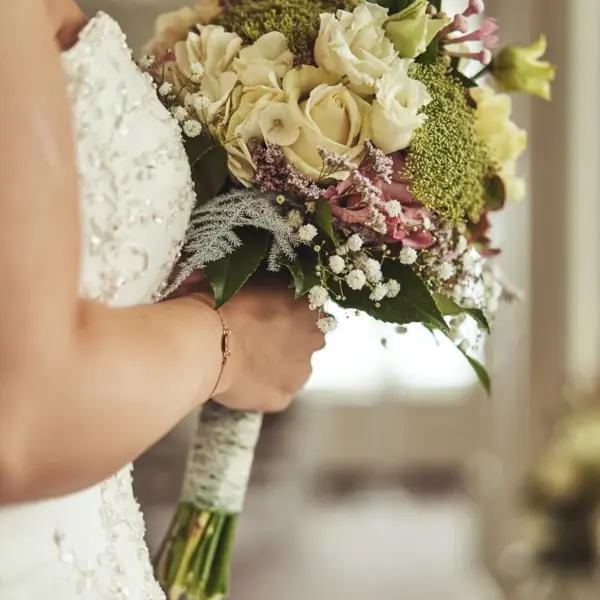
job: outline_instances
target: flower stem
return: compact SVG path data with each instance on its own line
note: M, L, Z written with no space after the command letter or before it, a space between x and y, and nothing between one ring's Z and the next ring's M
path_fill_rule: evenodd
M487 65L477 73L473 76L470 78L475 81L483 76L488 72L490 71L490 67L491 63Z
M204 509L198 509L187 503L181 503L178 508L174 517L165 543L161 549L156 560L158 579L169 600L179 600L183 594L187 600L218 600L226 596L229 590L230 566L238 515L215 512ZM168 569L163 569L164 565L169 565Z

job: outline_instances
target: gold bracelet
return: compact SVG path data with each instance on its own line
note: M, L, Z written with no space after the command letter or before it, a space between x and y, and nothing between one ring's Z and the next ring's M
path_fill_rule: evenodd
M231 351L229 345L229 339L232 332L227 326L220 310L215 307L213 302L209 298L202 294L198 293L192 293L187 297L194 297L213 310L218 316L221 322L222 328L222 340L221 344L222 354L222 360L221 367L218 378L210 396L212 398L220 385L227 363L231 355Z

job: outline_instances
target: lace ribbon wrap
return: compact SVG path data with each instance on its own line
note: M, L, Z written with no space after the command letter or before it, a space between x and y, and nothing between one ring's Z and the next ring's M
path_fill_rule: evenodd
M197 428L189 450L181 501L193 504L196 508L235 514L239 514L242 510L253 461L255 448L260 434L262 419L262 413L233 411L210 400L199 412Z

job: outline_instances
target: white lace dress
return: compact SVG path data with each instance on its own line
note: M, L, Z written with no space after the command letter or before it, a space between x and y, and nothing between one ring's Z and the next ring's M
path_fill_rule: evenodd
M177 258L194 200L189 169L176 124L158 100L150 82L138 70L125 43L125 36L115 21L101 13L87 24L77 45L62 56L73 108L80 179L80 192L84 242L81 293L118 307L152 302ZM71 496L25 505L0 508L0 600L158 600L164 597L153 577L144 535L144 522L132 490L130 466L102 484ZM106 444L110 444L110 431L106 432Z

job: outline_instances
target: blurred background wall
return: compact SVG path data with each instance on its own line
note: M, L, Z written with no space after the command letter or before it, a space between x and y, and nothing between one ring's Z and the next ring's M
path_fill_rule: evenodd
M315 377L289 413L267 420L238 541L234 571L234 600L327 599L340 597L359 600L372 596L415 600L511 598L518 575L517 544L520 537L518 495L523 475L543 444L567 383L591 384L598 375L600 304L600 181L600 41L600 10L598 0L486 0L488 15L498 17L503 42L530 43L542 30L548 34L550 60L559 66L552 103L515 97L515 120L530 131L530 151L521 165L530 185L527 203L511 207L495 224L503 269L525 294L523 303L502 308L494 335L481 351L496 380L494 400L486 400L459 354L416 329L401 337L366 319L345 320L315 364ZM157 546L176 499L192 417L140 460L137 469L138 494L147 512L150 544ZM123 24L133 48L138 49L150 35L155 14L187 4L184 0L79 0L85 11L106 10ZM467 0L445 0L448 12L463 10Z

